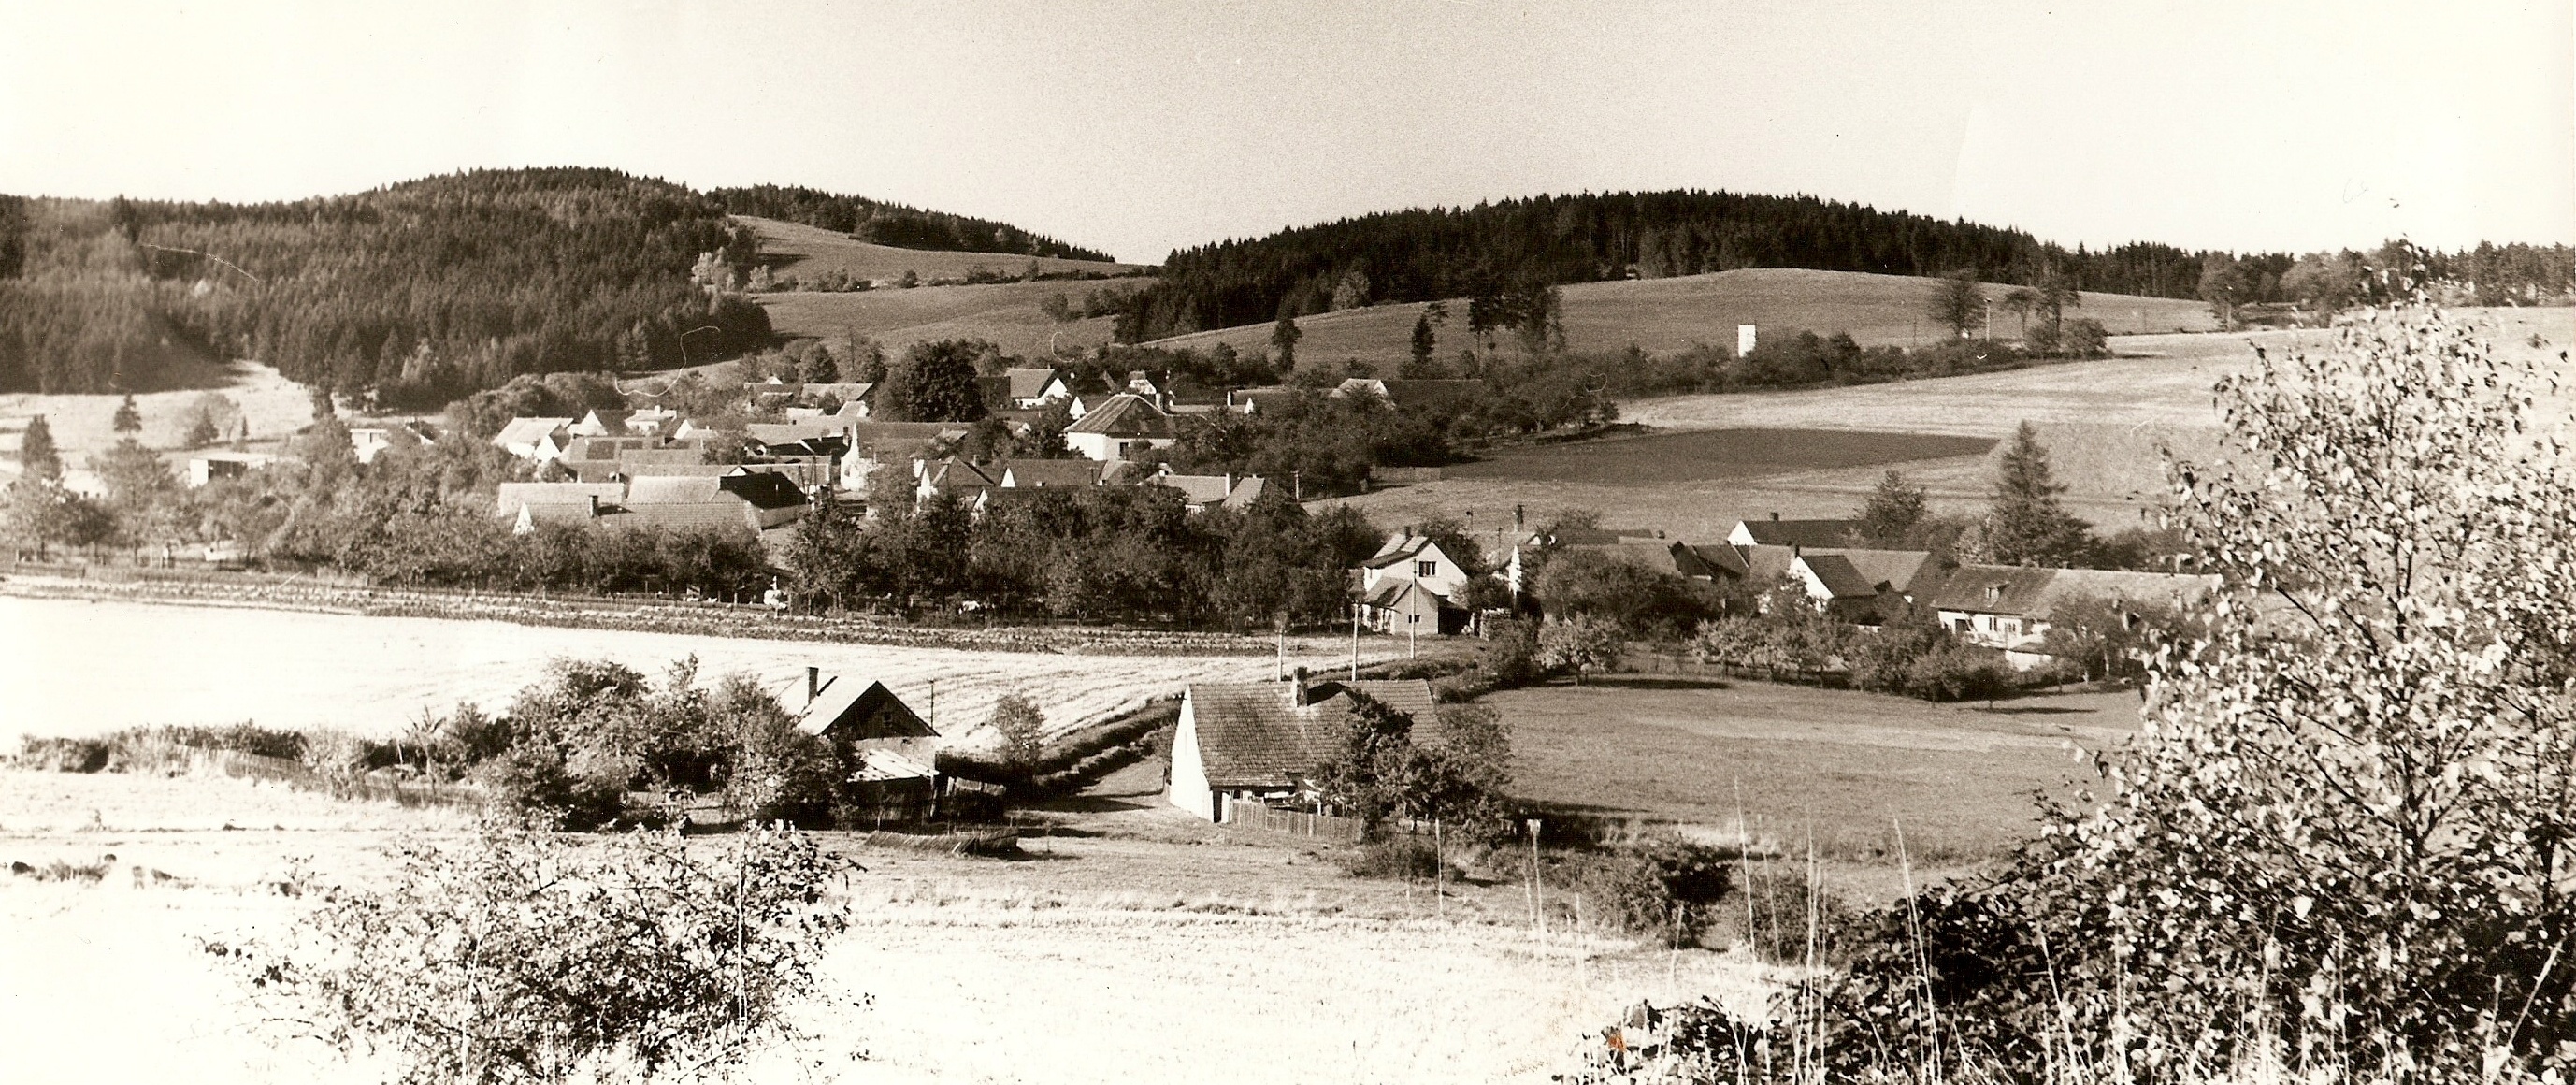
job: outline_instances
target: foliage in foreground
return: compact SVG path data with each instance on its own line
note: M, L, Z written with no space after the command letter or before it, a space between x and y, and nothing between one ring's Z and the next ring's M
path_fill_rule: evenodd
M816 992L814 966L827 942L847 927L844 906L825 891L841 864L793 830L757 828L732 838L719 856L691 856L676 833L640 832L577 842L495 822L466 844L406 840L391 849L401 871L389 889L323 888L321 905L281 940L240 946L206 943L248 983L263 1010L344 1053L379 1052L399 1063L405 1083L555 1082L575 1075L692 1074L734 1063L783 1033L780 1010Z
M1880 917L1851 968L1788 991L1770 1023L1748 1023L1711 1004L1662 1012L1657 1058L1620 1068L1719 1080L1885 1075L2188 1081L2254 1072L2342 1079L2563 1078L2576 1063L2576 973L2563 958L2576 921L2566 875L2576 819L2576 563L2564 510L2576 504L2565 445L2536 412L2545 371L2496 357L2478 328L2421 308L2377 312L2343 324L2331 353L2268 356L2218 384L2236 467L2175 467L2186 527L2230 590L2199 609L2197 641L2166 643L2152 667L2147 727L2127 752L2102 764L2109 795L2088 809L2050 811L2042 837L1998 873L1919 896Z

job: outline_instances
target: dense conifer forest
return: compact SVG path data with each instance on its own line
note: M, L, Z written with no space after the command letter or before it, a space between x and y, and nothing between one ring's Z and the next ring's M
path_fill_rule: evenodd
M1006 224L796 186L761 185L711 190L707 195L730 213L785 220L847 234L857 240L902 248L1008 254L1107 262L1113 259L1105 253L1068 244Z

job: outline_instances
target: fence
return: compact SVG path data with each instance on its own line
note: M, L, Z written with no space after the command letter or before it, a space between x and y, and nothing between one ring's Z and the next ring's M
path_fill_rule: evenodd
M1630 672L1639 674L1714 677L1775 683L1805 685L1831 689L1847 689L1852 687L1851 674L1844 670L1806 670L1790 668L1753 667L1704 661L1652 652L1637 651L1629 654L1624 662Z
M1362 838L1362 824L1359 820L1269 807L1255 802L1230 800L1225 804L1223 824L1310 837L1354 841Z

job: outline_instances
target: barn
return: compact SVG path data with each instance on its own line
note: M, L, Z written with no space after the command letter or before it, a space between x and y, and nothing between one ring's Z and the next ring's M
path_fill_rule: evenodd
M1211 821L1222 821L1228 803L1267 803L1292 800L1305 788L1315 768L1334 754L1357 702L1352 694L1363 694L1415 719L1417 730L1436 726L1436 705L1426 680L1311 680L1301 670L1294 682L1202 683L1187 686L1171 752L1170 804Z

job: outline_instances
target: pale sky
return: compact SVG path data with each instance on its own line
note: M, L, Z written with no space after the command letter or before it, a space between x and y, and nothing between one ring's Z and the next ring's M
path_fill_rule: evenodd
M0 193L249 200L341 193L465 167L606 166L695 185L798 184L997 219L1137 261L1159 261L1172 248L1380 210L1556 192L1704 188L1820 196L2022 228L2065 244L2144 240L2244 250L2364 247L2401 234L2445 248L2493 240L2576 243L2576 2L2247 3L1688 4L1346 3L180 4L0 3Z

